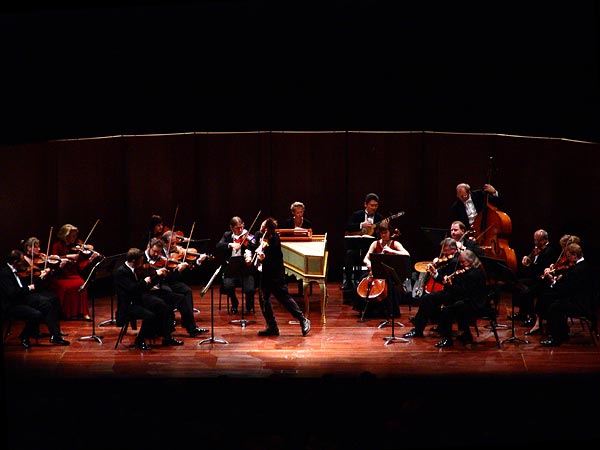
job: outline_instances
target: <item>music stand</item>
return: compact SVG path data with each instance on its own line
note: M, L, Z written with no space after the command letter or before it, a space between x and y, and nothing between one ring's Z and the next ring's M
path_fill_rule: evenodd
M373 278L386 279L390 288L397 289L404 286L403 281L409 276L411 268L410 261L410 257L406 255L384 254L378 254L372 253L370 256ZM385 345L387 345L394 341L409 342L408 339L395 336L395 324L404 327L404 324L394 321L393 315L394 311L394 306L390 298L389 300L390 306L390 315L392 330L392 335L388 337L384 337ZM377 328L381 328L390 322L390 321L384 321Z
M228 341L221 339L216 339L214 336L214 295L211 289L211 337L203 340L199 341L198 345L200 345L208 342L213 343L217 343L228 344ZM208 290L212 285L217 276L220 272L223 266L221 264L217 269L212 276L207 284L201 292L200 295L202 298Z
M103 336L96 335L95 328L95 301L96 297L95 288L96 284L99 280L106 279L111 283L111 321L112 319L112 297L114 294L114 287L112 284L112 274L117 264L122 262L126 257L127 253L122 253L104 258L94 265L83 285L79 288L79 292L88 289L92 310L92 334L78 338L79 341L88 340L95 340L102 345Z
M346 251L350 250L356 253L356 261L360 261L359 265L353 263L352 270L352 280L345 280L354 285L354 281L357 277L357 272L360 273L362 266L362 262L366 253L375 239L375 236L365 235L350 235L344 237L344 246Z
M241 310L241 318L232 320L228 323L235 324L240 324L243 329L249 324L255 323L255 320L248 320L244 318L245 303L244 284L244 276L248 268L243 256L237 256L229 259L229 260L225 269L227 276L231 277L238 276L241 281L241 298L240 302Z
M493 281L495 286L499 286L501 282L505 285L513 286L518 281L513 271L508 266L505 260L483 256L478 259L480 259L483 265L486 275L488 281ZM506 339L512 341L519 341L524 343L528 343L528 341L516 338L514 330L514 319L513 317L511 327L512 331L512 335L511 339ZM508 328L508 325L496 324L496 328ZM514 302L511 298L511 307L514 317ZM499 343L502 344L503 340Z

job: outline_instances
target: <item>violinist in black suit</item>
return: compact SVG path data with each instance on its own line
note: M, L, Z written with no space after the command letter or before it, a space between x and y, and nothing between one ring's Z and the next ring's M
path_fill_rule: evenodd
M457 243L459 251L466 249L472 250L478 257L484 256L483 249L479 245L475 239L469 237L464 223L460 221L455 221L451 223L450 231L450 235Z
M488 194L489 202L495 205L499 202L499 193L491 184L484 184L482 190L472 190L469 184L465 183L461 183L456 186L456 199L451 206L450 211L450 215L451 221L460 221L471 228L477 215L485 207L486 194Z
M245 297L247 313L254 312L255 308L255 272L251 267L245 268L244 258L251 258L256 246L255 237L248 232L244 227L244 223L240 216L235 216L230 219L229 226L230 230L225 232L216 246L216 250L222 255L227 263L224 270L222 290L231 300L231 314L238 314L239 302L236 293L236 284L241 281L243 292Z
M0 269L0 294L2 298L2 309L3 317L7 316L25 321L25 325L20 335L21 345L26 348L31 348L30 338L39 336L39 324L43 322L47 325L50 336L50 343L57 345L70 345L69 341L63 339L60 327L59 317L60 313L58 298L46 291L40 289L44 277L49 273L49 269L43 270L33 283L27 284L26 278L20 278L17 272L18 265L24 261L24 253L19 250L12 250L7 257L7 261Z
M137 348L150 351L151 347L145 340L154 338L160 331L160 315L166 315L166 305L162 306L159 302L153 302L155 305L154 310L149 309L152 302L145 303L144 296L153 282L152 277L148 275L144 277L138 275L139 269L144 265L144 254L139 248L131 248L127 253L126 260L113 272L113 277L118 303L116 314L116 326L123 326L129 317L143 320L134 344Z
M543 340L539 343L544 346L557 346L569 338L568 317L579 316L589 317L596 308L597 282L590 264L585 260L581 246L573 242L566 247L565 254L571 266L561 274L551 279L551 286L553 300L548 308L547 321L548 339Z
M375 237L376 224L384 220L383 215L377 211L379 204L379 196L373 192L366 195L364 203L364 209L354 211L351 215L345 228L345 232L346 236L353 235L359 236L366 235ZM344 272L345 278L342 287L343 290L354 290L353 277L353 267L362 265L362 257L360 249L352 248L347 248L346 251Z
M270 217L262 222L257 238L259 242L253 260L258 269L261 290L260 303L261 309L267 325L265 329L258 332L258 336L279 336L279 329L272 307L271 294L275 297L282 306L300 323L302 335L306 336L310 331L311 327L310 320L305 317L295 300L289 294L286 281L282 250L280 240L276 231L277 223L274 218Z

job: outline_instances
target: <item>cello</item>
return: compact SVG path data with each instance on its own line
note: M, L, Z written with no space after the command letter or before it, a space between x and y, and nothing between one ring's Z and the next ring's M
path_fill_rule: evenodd
M515 251L508 245L508 238L512 232L512 223L510 217L504 212L499 209L489 201L489 193L485 192L485 201L482 210L478 213L472 226L478 243L482 249L486 257L504 260L512 271L516 273L517 265L517 261ZM487 175L487 184L491 184L491 175L493 167L493 157L490 157Z

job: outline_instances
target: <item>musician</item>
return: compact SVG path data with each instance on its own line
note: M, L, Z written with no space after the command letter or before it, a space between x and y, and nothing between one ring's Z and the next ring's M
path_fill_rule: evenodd
M140 270L144 264L144 252L137 248L130 248L127 253L126 260L113 272L113 277L118 303L116 314L116 320L117 326L121 326L131 318L142 319L142 324L134 342L134 346L142 350L149 350L153 347L145 341L160 334L168 320L167 304L159 298L148 293L150 288L161 276L161 271L166 271L166 268L158 269L152 278L149 273L143 275Z
M571 266L561 274L552 276L550 283L553 293L551 302L548 308L547 319L548 338L539 343L544 346L558 346L569 337L568 317L579 316L590 317L593 308L597 307L594 296L597 295L597 282L590 264L585 260L582 248L579 244L571 243L565 249L565 255Z
M162 277L155 280L150 290L152 295L159 297L169 306L172 318L170 331L173 331L174 314L174 310L177 309L181 316L181 324L186 330L191 338L200 334L208 331L208 329L201 329L196 324L193 312L193 301L185 297L193 295L190 287L186 285L178 285L174 274L171 273L177 270L177 261L174 262L175 267L171 269L170 258L165 257L164 248L164 240L157 238L153 238L149 243L144 253L144 262L151 266L164 268L169 270L161 271ZM171 338L166 338L167 343L163 345L183 345L175 342L181 342ZM179 292L172 288L171 283L176 286Z
M255 262L259 268L258 272L259 276L260 302L261 309L267 325L265 329L258 332L258 336L279 336L279 328L273 311L271 295L300 323L302 335L306 336L310 331L311 327L309 319L305 317L295 300L289 294L287 286L280 239L276 232L277 222L274 218L270 217L262 221L259 233L256 237L258 241Z
M60 312L58 298L47 291L39 289L44 278L48 272L46 271L32 283L27 279L20 278L17 274L17 268L25 259L22 251L15 249L10 252L6 261L0 268L0 292L2 299L2 318L6 316L25 321L25 325L19 337L22 346L27 349L31 347L30 337L39 337L39 324L43 322L47 326L50 336L50 344L69 346L70 342L64 339L60 329Z
M302 202L296 201L291 204L290 209L292 216L286 220L281 223L280 228L285 229L289 229L300 228L305 229L312 230L313 227L312 222L304 217L305 206Z
M244 227L244 223L241 217L235 216L229 220L229 231L225 232L216 246L216 250L225 257L226 265L224 271L222 290L231 300L231 314L238 314L239 302L236 293L236 283L241 282L246 304L246 313L255 312L255 271L250 268L244 268L245 264L242 264L245 255L252 255L256 247L256 241L255 236L251 235Z
M547 231L543 229L537 229L533 235L533 240L534 246L530 254L522 257L521 264L520 277L514 287L512 294L512 301L514 306L518 306L519 310L510 320L522 320L524 325L532 329L524 333L528 335L539 332L539 322L537 327L531 327L536 323L535 302L543 289L547 287L547 283L542 277L545 268L549 267L556 259L556 253L553 247L549 242L549 236Z
M51 254L70 260L64 266L60 268L50 280L50 289L57 294L60 302L62 317L74 319L80 318L86 321L91 321L92 319L89 313L88 295L86 290L79 290L84 283L82 275L85 268L100 256L97 251L77 249L78 237L78 228L71 224L63 224L56 234L56 239L52 246Z
M383 214L377 212L379 205L379 196L374 193L368 193L365 198L364 205L364 209L354 211L351 215L345 229L346 235L375 235L376 229L376 224L384 220ZM353 268L361 265L361 254L360 249L348 248L346 250L344 273L344 282L341 288L344 290L355 290L353 281L354 277Z
M526 335L532 335L542 332L542 323L547 317L548 308L553 300L554 295L550 289L552 279L560 275L571 266L566 254L566 249L569 244L574 243L581 246L581 239L576 235L564 234L559 240L559 244L561 252L557 259L552 263L546 265L541 276L543 282L538 292L537 301L534 306L535 318L535 322L533 326L530 330L525 332Z
M372 253L383 254L393 254L410 256L410 254L397 239L397 235L391 236L388 223L384 221L377 226L377 232L379 239L375 240L370 246L367 253L362 261L368 270L363 273L363 279L367 276L372 273L371 261L370 256ZM400 294L397 289L390 289L388 285L388 293L392 293L390 301L384 303L391 307L391 310L378 312L375 308L371 308L370 316L378 316L382 313L391 318L390 314L392 310L395 318L400 316L399 306L400 302ZM365 309L365 300L359 295L353 309L361 311Z
M466 225L472 226L478 213L485 207L486 193L489 194L489 202L497 206L499 199L499 193L491 184L484 184L482 190L471 190L470 184L464 183L459 183L456 187L456 199L451 206L450 211L450 216L452 221L460 221Z
M465 344L473 343L473 337L468 326L479 316L488 314L491 307L487 294L485 273L477 255L472 250L464 250L459 257L459 269L452 274L445 276L444 281L446 286L444 290L449 297L450 301L442 306L438 328L442 338L434 347L440 348L453 347L452 328L453 321L457 322L458 329L462 332L457 338Z
M451 223L450 230L450 237L454 239L457 243L457 247L459 251L466 249L470 249L479 257L484 256L483 249L479 245L476 240L470 237L466 230L466 226L462 221L456 220Z
M163 251L162 256L171 258L176 257L175 268L169 270L162 288L170 288L172 291L183 295L188 309L194 312L193 296L193 292L191 287L183 281L183 274L186 269L196 266L200 266L207 258L207 254L200 254L196 259L192 266L182 258L185 254L185 249L177 244L178 238L176 234L172 231L167 231L162 235L163 247ZM195 321L191 321L187 315L182 315L182 323L192 338L201 333L209 332L209 329L197 327Z
M161 238L165 231L165 228L162 216L156 214L152 214L150 218L147 230L143 237L141 241L141 249L145 249L152 238Z
M426 292L419 300L418 310L415 316L412 320L414 327L412 330L404 334L404 337L424 337L423 333L426 326L429 322L434 323L439 323L440 310L442 306L450 304L453 300L449 286L445 281L447 276L455 272L459 267L459 255L457 242L451 238L446 238L440 242L441 247L440 258L434 258L432 263L428 265L427 269L429 277L432 281L428 285ZM432 331L439 331L437 327L433 327Z

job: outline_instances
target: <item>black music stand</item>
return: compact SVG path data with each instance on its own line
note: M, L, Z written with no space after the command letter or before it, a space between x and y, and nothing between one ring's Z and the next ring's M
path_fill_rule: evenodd
M374 236L366 235L352 235L344 237L344 246L346 251L350 250L356 252L356 262L360 261L359 266L353 263L352 272L352 280L345 280L355 286L354 281L358 278L356 274L360 275L362 266L362 262L366 254L375 238Z
M198 345L206 343L217 343L228 344L228 341L221 339L216 339L214 336L214 297L212 289L211 291L211 337L203 340L199 341ZM200 294L202 298L205 294L211 287L214 281L220 272L223 266L221 264L217 269L212 276L207 284L203 289Z
M518 281L515 274L513 272L508 266L505 260L504 260L482 256L480 258L485 269L487 278L500 283L505 286L510 286L511 290ZM508 338L500 341L500 345L506 342L518 342L528 344L529 341L516 337L515 330L514 307L514 295L511 298L511 336ZM503 328L508 328L505 324Z
M425 234L430 242L435 245L438 246L442 240L449 236L449 229L439 228L421 227L421 231Z
M378 254L372 253L370 256L373 278L386 279L390 288L395 289L404 289L404 285L403 280L409 277L411 269L410 261L410 257L406 255L384 254ZM391 322L392 330L392 335L384 338L386 345L394 341L409 342L408 339L395 336L395 323L404 328L404 324L394 321L393 315L394 311L394 305L388 294L390 309L390 320L382 322L377 328L381 328Z
M508 266L505 260L483 256L479 257L483 265L486 275L487 280L493 282L492 286L492 296L499 296L499 291L502 286L513 286L517 281L516 276ZM505 329L509 327L504 324L496 324L496 328L501 328ZM512 332L514 337L514 317L512 320ZM514 303L511 299L513 313L514 311ZM515 338L510 340L518 340ZM524 343L528 343L526 340Z
M241 318L232 320L228 323L235 324L240 324L243 329L249 324L255 323L255 320L248 320L244 318L245 303L244 284L244 277L250 268L247 265L243 256L237 256L229 259L229 260L225 268L226 273L228 277L238 277L241 281L241 297L240 302Z
M95 340L102 345L103 336L96 335L95 328L95 301L99 288L99 282L107 282L110 289L111 301L111 320L113 320L112 303L113 303L114 287L112 281L112 274L115 268L118 264L123 262L127 255L126 253L122 253L106 257L101 260L93 266L87 278L84 283L79 289L80 292L88 288L89 297L92 308L92 334L78 338L79 341L88 340Z

